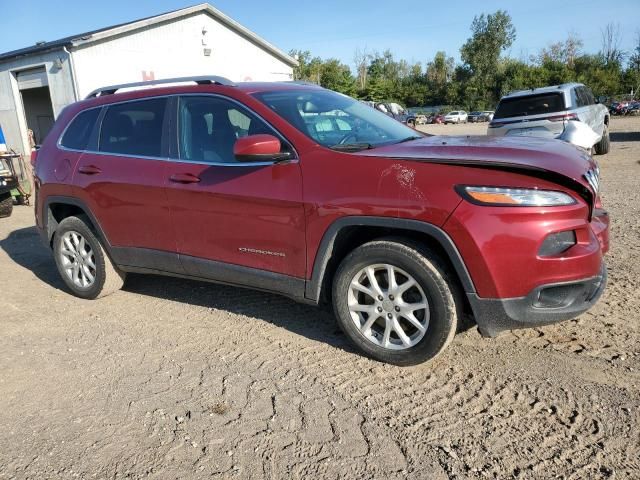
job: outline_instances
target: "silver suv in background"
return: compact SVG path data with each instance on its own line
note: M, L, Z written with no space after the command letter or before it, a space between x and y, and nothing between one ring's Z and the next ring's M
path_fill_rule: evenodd
M594 148L596 154L606 154L609 150L609 113L607 108L596 101L590 89L582 84L574 83L513 92L501 99L488 128L488 135L499 136L530 136L561 139L588 149Z
M444 117L444 124L453 123L457 124L462 123L467 123L468 119L468 115L466 111L461 110L459 111L454 111L447 113Z

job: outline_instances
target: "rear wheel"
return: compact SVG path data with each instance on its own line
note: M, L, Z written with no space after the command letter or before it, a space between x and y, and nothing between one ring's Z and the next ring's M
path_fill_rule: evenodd
M605 123L603 134L601 139L595 146L595 153L598 155L603 155L609 153L610 147L610 142L609 127Z
M435 256L412 242L391 238L370 242L354 250L343 260L336 273L333 284L333 298L335 313L341 328L355 345L369 356L380 361L398 365L414 365L433 358L446 348L453 338L457 329L458 317L454 297L455 287L441 261Z
M8 194L0 195L0 218L8 217L12 214L13 206L13 199L10 193L6 193Z
M118 290L122 287L126 275L117 269L108 256L98 238L85 221L79 217L69 217L62 220L57 228L53 242L55 262L62 278L73 294L81 298L94 299L108 295Z

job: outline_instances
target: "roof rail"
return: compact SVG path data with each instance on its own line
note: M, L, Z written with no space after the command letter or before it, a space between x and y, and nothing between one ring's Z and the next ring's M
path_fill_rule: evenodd
M115 94L118 90L126 88L143 87L155 85L178 83L193 82L199 85L212 84L227 86L235 86L237 85L225 77L217 76L197 76L193 77L181 77L146 81L115 85L102 87L93 91L87 95L86 99L107 95Z
M308 81L300 80L287 80L282 83L289 83L293 84L309 86L313 86L323 88L319 84Z

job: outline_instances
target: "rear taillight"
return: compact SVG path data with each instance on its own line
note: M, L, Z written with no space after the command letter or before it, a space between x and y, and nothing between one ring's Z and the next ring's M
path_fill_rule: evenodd
M572 113L560 115L555 116L551 116L546 118L547 120L555 122L560 121L577 121L579 120L577 114L573 113Z
M38 150L37 149L33 149L31 153L30 162L32 169L35 169L36 165L37 158L38 154Z

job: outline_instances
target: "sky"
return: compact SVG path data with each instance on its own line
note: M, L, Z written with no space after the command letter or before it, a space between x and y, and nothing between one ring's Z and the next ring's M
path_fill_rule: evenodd
M511 15L516 31L516 41L507 53L511 57L525 59L549 44L566 38L573 31L584 41L584 52L595 53L600 49L602 29L610 22L618 24L622 33L621 49L629 51L633 49L640 34L640 0L539 0L535 1L471 0L430 1L328 0L305 2L301 0L266 1L262 0L211 0L212 5L285 52L293 49L306 50L323 58L337 58L352 67L355 49L372 52L390 49L397 59L403 58L411 63L427 63L440 49L459 60L459 49L470 35L470 25L475 15L504 9ZM48 41L193 5L198 0L111 0L105 1L77 0L1 0L0 5L0 53L33 45L38 41Z

